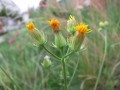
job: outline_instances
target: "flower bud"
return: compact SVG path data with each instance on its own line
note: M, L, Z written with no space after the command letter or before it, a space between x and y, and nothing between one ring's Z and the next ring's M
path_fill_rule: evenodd
M100 22L99 25L101 28L106 28L104 27L108 26L109 22L108 24L108 21L103 21L105 22Z
M72 50L75 51L79 50L79 49L81 46L85 37L86 36L79 36L78 33L74 36L73 41L71 47Z
M100 27L104 27L104 22L101 21L99 24Z
M76 23L76 21L74 17L75 16L71 16L70 14L69 20L67 22L67 30L70 34L74 35L76 31L74 27Z
M105 26L109 25L108 21L106 21L104 22Z
M44 58L43 63L42 61L42 66L46 68L49 68L52 64L52 63L49 56L46 55Z
M86 34L87 33L91 32L93 30L88 29L88 25L87 25L80 23L81 24L75 27L77 31L74 37L73 36L73 40L70 46L73 51L78 51L82 44Z
M55 34L55 46L58 48L62 48L66 45L66 41L62 34L60 32L60 22L59 21L55 19L51 19L51 21L49 21L49 23L53 30Z
M53 20L52 18L50 22L49 20L49 24L52 28L54 32L55 33L59 33L60 29L60 22L56 19L53 18Z
M44 33L43 33L36 29L34 24L31 22L26 26L29 31L29 33L33 40L35 44L40 45L44 44L46 40L45 39Z
M60 33L56 33L55 36L55 44L57 48L64 48L62 47L66 46L66 41L62 34Z

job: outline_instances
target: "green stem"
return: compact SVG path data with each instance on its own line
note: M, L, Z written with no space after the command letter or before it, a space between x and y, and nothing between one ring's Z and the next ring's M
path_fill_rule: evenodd
M15 84L15 86L19 88L20 89L21 89L16 83L8 74L3 68L0 64L0 68L10 80L11 82Z
M50 54L59 60L61 60L61 58L60 58L51 52L43 45L43 48Z
M99 82L100 80L100 79L102 72L105 61L105 59L107 52L107 35L105 31L105 34L104 39L105 45L104 54L102 62L100 68L97 79L95 85L94 90L96 90Z
M76 51L71 51L70 53L66 53L66 55L62 58L65 58L70 55L74 53ZM84 50L80 50L79 53L83 51Z
M68 88L70 86L74 77L78 67L79 63L79 58L77 62L77 63L72 76L68 84Z
M64 82L64 90L68 90L67 87L67 83L66 70L65 63L65 59L62 59L63 70Z
M71 52L67 54L63 57L65 58L75 52Z

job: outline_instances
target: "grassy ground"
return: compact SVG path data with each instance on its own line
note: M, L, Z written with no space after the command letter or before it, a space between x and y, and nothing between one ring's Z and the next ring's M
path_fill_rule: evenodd
M66 38L68 34L68 33L65 29L64 25L66 24L66 19L68 19L69 15L70 14L76 16L76 17L78 21L82 21L89 24L90 28L92 28L93 32L87 36L84 43L86 50L78 55L73 53L67 61L67 79L68 83L70 81L74 71L76 70L76 72L69 87L69 90L93 90L100 67L101 64L104 59L105 63L97 90L120 90L120 48L120 15L119 8L120 2L119 0L111 1L113 0L108 0L107 5L106 13L98 12L93 8L92 7L86 8L80 12L81 11L72 11L68 10L67 14L65 13L60 14L57 9L52 9L47 11L42 14L37 12L37 15L32 15L34 21L37 27L40 30L44 31L47 36L48 40L46 45L50 50L58 55L61 54L56 50L47 45L52 45L52 43L54 39L52 31L47 22L50 18L55 17L59 19L62 23L62 33L63 33ZM10 32L7 34L6 39L4 43L0 44L0 64L11 78L15 81L14 82L10 80L2 70L0 70L0 90L18 90L18 87L16 87L16 83L21 89L19 90L63 90L63 85L62 68L61 63L59 62L51 56L52 65L51 67L47 69L43 67L42 68L41 62L42 62L45 55L50 55L44 51L42 48L35 47L29 37L28 32L26 28L22 28L24 29L18 31ZM99 27L99 22L101 21L108 21L109 25L103 30L102 31L98 31ZM10 44L8 42L10 38L14 38L15 42ZM105 49L105 37L106 39L107 37L106 42L107 47Z

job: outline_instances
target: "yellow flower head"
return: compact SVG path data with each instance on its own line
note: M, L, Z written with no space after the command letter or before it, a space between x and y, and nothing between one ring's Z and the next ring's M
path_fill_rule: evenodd
M69 20L71 21L75 21L75 20L74 16L70 15Z
M35 29L35 26L33 22L31 22L27 25L26 26L28 30L32 30Z
M35 26L33 22L30 22L27 26L26 24L26 28L29 30L29 34L34 42L34 44L38 45L42 45L46 42L45 38L44 33L41 33Z
M52 28L54 32L59 32L60 30L60 22L56 19L53 18L53 20L52 18L50 22L49 20L49 23Z
M74 35L76 31L74 27L76 24L77 24L74 16L70 15L68 20L67 21L67 28L66 28L69 33L73 35Z
M77 30L79 35L82 36L83 36L87 33L91 32L93 30L88 29L88 25L86 25L82 23L79 24L79 25L74 28Z
M70 26L74 25L76 21L74 16L70 15L68 21L67 22L68 26Z

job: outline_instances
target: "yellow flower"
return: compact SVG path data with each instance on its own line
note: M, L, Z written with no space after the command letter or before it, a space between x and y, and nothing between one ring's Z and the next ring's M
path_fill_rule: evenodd
M32 39L36 45L43 45L44 44L46 40L45 39L44 33L40 32L35 26L33 22L31 22L27 25L26 26L26 27L29 31L29 33Z
M69 20L71 21L75 21L75 20L74 16L70 15Z
M68 21L67 22L68 26L70 26L74 25L76 21L74 16L70 15Z
M74 17L75 16L70 15L68 20L67 23L67 28L66 28L69 33L73 35L74 35L76 31L74 27L76 25L76 21Z
M31 22L27 25L26 26L28 30L32 30L35 29L35 26L33 22Z
M59 32L60 30L60 22L56 19L53 18L53 20L52 18L50 22L49 20L49 23L52 28L54 32Z
M91 32L93 30L88 29L88 25L86 25L82 23L79 23L81 24L75 27L75 29L79 32L77 33L81 36L83 36L87 33Z
M80 48L84 40L85 36L85 34L91 32L93 30L88 29L88 25L86 25L82 23L80 23L80 25L74 27L77 31L77 32L73 38L72 44L70 44L71 49L74 51L78 51Z

